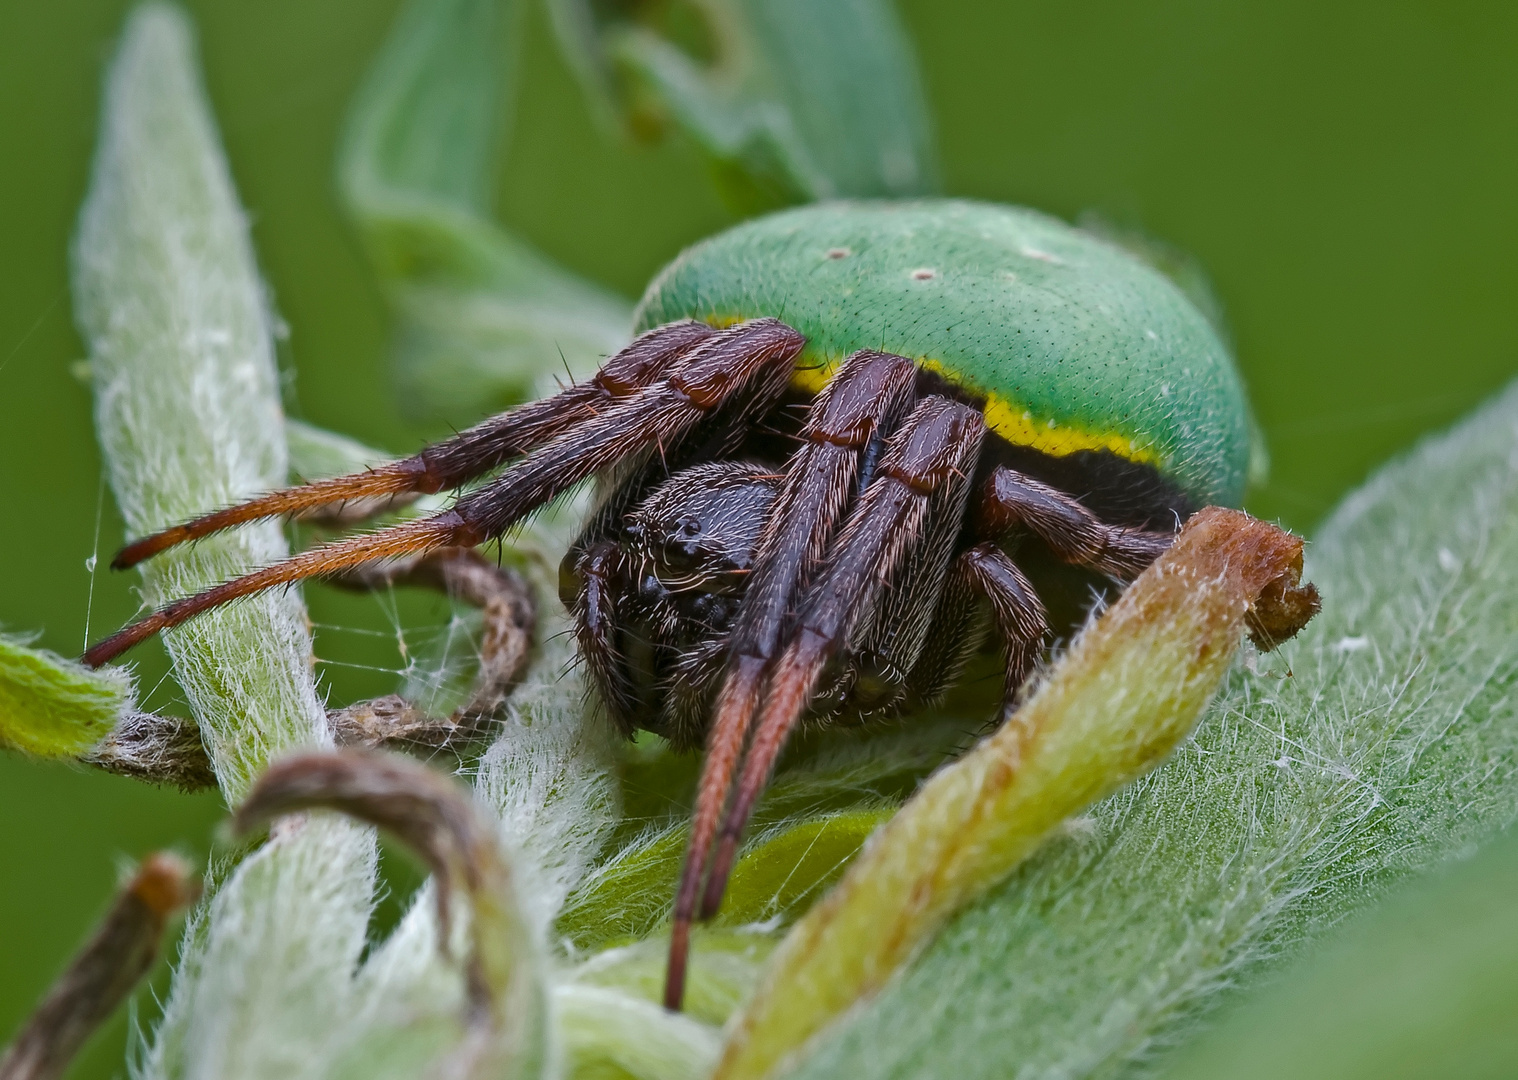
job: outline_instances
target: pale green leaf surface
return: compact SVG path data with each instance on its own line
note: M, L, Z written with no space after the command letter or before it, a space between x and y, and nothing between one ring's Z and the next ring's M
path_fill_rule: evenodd
M1072 835L1049 846L1001 887L952 921L926 954L880 996L824 1039L796 1075L898 1077L1078 1077L1140 1074L1165 1045L1178 1041L1232 987L1259 977L1277 960L1402 879L1467 851L1518 816L1518 394L1516 386L1449 434L1426 442L1345 501L1310 549L1307 574L1326 598L1323 613L1294 644L1233 672L1191 741L1159 770L1097 805Z
M1209 1035L1162 1073L1168 1080L1279 1080L1442 1080L1502 1080L1513 1075L1518 1052L1518 834L1508 834L1450 873L1400 892L1335 936L1332 945L1303 958L1275 985L1241 1003Z
M0 747L48 758L74 759L102 740L133 703L134 687L130 673L117 667L95 672L43 650L33 649L11 639L0 636Z
M197 74L188 28L172 9L148 5L130 21L108 79L98 149L73 251L76 318L90 348L98 430L110 481L130 532L140 535L283 484L287 467L268 307L241 212ZM271 754L326 738L325 717L310 674L311 640L298 592L280 590L219 610L164 635L177 677L193 709L224 793L234 803ZM191 593L289 553L278 522L247 527L156 558L143 566L144 600L153 605Z
M899 197L927 194L937 189L937 166L920 80L911 47L888 0L706 0L685 4L621 7L576 0L551 0L550 7L560 38L587 87L606 112L620 114L635 132L646 133L670 124L710 158L721 190L731 203L742 210L838 197Z
M287 463L267 307L241 213L198 78L190 29L175 9L149 4L130 17L107 81L99 148L74 252L76 310L91 351L99 431L113 488L130 529L139 534L283 483ZM294 1077L308 1046L329 1026L325 1005L346 982L363 945L375 863L370 832L329 819L287 830L242 862L190 920L181 964L158 1031L137 1069L141 1076L197 1078ZM330 739L310 671L311 643L297 592L269 593L201 618L166 637L176 674L196 715L225 795L234 803L273 754ZM282 530L273 523L245 528L155 560L144 571L146 598L152 603L187 593L287 554Z
M520 0L410 0L369 72L349 116L339 158L339 186L397 316L397 362L402 401L411 409L465 419L503 407L546 388L547 377L567 365L577 373L590 371L625 343L631 323L630 304L567 272L490 219L488 203L504 88L514 74Z
M714 1029L682 1014L670 1013L660 1005L600 987L570 983L558 987L553 998L557 1021L566 1046L567 1072L573 1076L593 1076L602 1071L639 1080L700 1080L708 1074L719 1043Z
M752 925L743 927L696 927L692 936L692 957L683 1009L686 1016L717 1028L721 1026L750 994L777 942L769 925ZM669 938L663 933L595 953L568 973L573 982L615 990L661 1007Z
M776 931L809 906L842 871L868 833L935 768L965 748L981 724L949 716L908 718L865 739L853 730L806 733L795 741L757 810L719 920L724 926L763 921ZM647 937L666 925L688 834L687 823L700 758L671 753L661 739L647 736L621 756L618 767L625 816L608 852L569 897L554 931L580 951Z

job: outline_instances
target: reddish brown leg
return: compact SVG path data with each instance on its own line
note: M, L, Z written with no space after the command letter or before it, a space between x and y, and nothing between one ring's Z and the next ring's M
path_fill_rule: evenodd
M803 444L787 464L786 477L759 542L752 574L731 635L729 665L711 723L685 863L675 903L665 999L666 1007L677 1010L681 1003L691 924L707 860L757 703L759 689L794 599L821 558L844 511L866 448L881 430L891 428L910 404L915 371L910 359L864 351L850 357L814 403L802 432Z
M997 536L1023 528L1035 535L1061 560L1098 571L1121 581L1131 581L1172 544L1173 534L1134 529L1106 524L1071 496L1004 466L997 468L984 487L979 535Z
M849 517L818 580L805 593L798 618L768 684L768 691L718 843L706 887L703 909L715 912L732 868L738 841L780 752L807 705L825 664L838 653L922 534L932 497L971 472L985 428L980 414L972 408L937 396L922 400L890 441L872 480ZM679 987L684 972L673 967L679 957L672 955L666 1002L671 1001L670 986Z
M275 586L335 574L366 562L451 546L471 547L501 534L524 515L616 461L674 443L712 411L740 396L773 401L781 394L805 339L777 320L764 319L741 324L718 333L678 362L663 378L542 446L483 488L464 496L450 509L430 517L318 547L167 606L86 651L84 663L96 668L145 638L228 601Z
M716 333L705 324L687 321L671 324L646 332L620 353L608 360L594 378L549 397L508 411L407 458L359 473L326 479L272 493L145 537L123 548L112 561L113 569L125 569L169 548L240 524L280 515L308 516L332 505L352 501L370 503L405 494L429 494L453 488L547 442L591 418L649 384L681 356Z
M338 573L365 562L424 552L447 546L473 546L485 538L471 533L465 520L453 509L430 518L409 522L376 532L324 545L167 605L88 649L81 660L87 667L98 667L149 637L232 600L277 586Z

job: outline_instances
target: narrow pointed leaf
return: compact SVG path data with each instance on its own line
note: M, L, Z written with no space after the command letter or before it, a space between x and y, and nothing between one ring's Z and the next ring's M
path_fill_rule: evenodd
M283 484L287 468L269 312L241 211L197 74L189 29L176 10L149 4L131 17L108 78L99 144L73 254L75 312L90 348L98 430L113 491L131 533L140 535ZM311 642L298 592L280 590L219 610L164 635L177 675L194 710L223 789L234 802L273 752L325 737L325 720L310 673ZM279 558L289 552L278 522L245 527L143 565L144 599L155 606Z
M583 0L550 0L556 28L592 96L637 134L652 136L668 127L677 129L710 159L720 190L737 209L750 212L766 207L838 197L899 197L932 193L937 188L937 166L915 57L888 0L712 0L664 5L606 5Z
M247 231L198 76L191 30L179 10L150 3L130 15L107 79L99 145L74 252L75 309L92 356L97 422L112 486L130 531L140 534L285 483L287 462L265 291L258 277ZM344 821L313 821L284 832L237 865L192 919L163 1017L136 1071L143 1078L187 1080L301 1076L314 1041L329 1033L363 946L374 876L373 833ZM273 754L328 739L324 710L314 690L307 619L297 591L267 593L202 617L165 636L177 677L195 714L225 797L236 803ZM287 554L282 527L271 521L237 530L154 560L144 567L145 598L151 603L179 596Z

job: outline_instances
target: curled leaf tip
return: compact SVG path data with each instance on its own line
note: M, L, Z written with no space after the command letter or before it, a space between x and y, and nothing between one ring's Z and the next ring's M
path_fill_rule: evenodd
M1199 567L1217 563L1217 572L1230 574L1248 605L1246 625L1251 638L1261 649L1268 651L1297 635L1322 608L1318 590L1310 583L1301 583L1303 542L1300 537L1243 513L1219 507L1208 507L1193 516L1182 531L1188 542L1182 553L1184 560Z
M200 889L187 862L168 852L150 854L120 891L92 938L77 954L0 1059L0 1080L49 1080L62 1076L79 1049L129 994L156 958L167 921L196 898Z
M233 829L242 836L282 815L309 809L334 809L386 830L409 847L433 871L438 905L439 943L446 950L455 895L462 895L469 903L471 946L465 964L468 999L464 1035L440 1075L463 1077L511 1075L508 1066L522 1069L539 1053L545 1004L536 969L535 947L520 911L507 862L499 844L495 824L480 812L470 794L451 778L412 759L376 750L343 749L297 753L275 762L256 783L234 816Z
M279 760L266 770L235 814L232 825L237 835L245 835L279 817L308 809L333 809L387 830L413 850L436 876L439 916L446 933L454 888L477 889L490 874L490 863L497 861L493 831L479 816L467 794L447 776L416 762L394 754L357 749L297 753Z

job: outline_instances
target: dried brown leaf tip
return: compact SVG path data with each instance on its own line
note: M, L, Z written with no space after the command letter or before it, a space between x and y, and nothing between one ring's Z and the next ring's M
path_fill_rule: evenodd
M119 893L91 940L77 954L0 1059L0 1080L46 1080L61 1076L84 1043L130 993L156 959L166 923L198 895L199 887L187 863L171 853L150 854Z
M1210 506L1192 517L1183 532L1187 542L1179 551L1181 567L1227 579L1248 605L1244 622L1252 642L1267 652L1297 635L1322 608L1316 586L1300 581L1303 568L1303 542L1300 537L1238 511Z
M298 754L278 761L263 774L235 815L233 828L243 835L278 817L307 809L333 809L377 826L407 845L434 873L441 945L446 951L456 897L463 896L470 908L470 947L465 962L469 1010L457 1052L442 1066L443 1075L465 1077L502 1075L506 1063L534 1053L533 1034L542 1010L534 944L519 912L509 867L500 846L495 822L482 813L466 789L451 778L408 757L373 750L345 749Z

